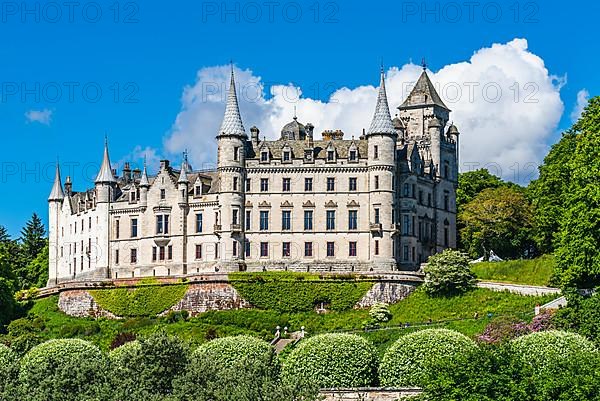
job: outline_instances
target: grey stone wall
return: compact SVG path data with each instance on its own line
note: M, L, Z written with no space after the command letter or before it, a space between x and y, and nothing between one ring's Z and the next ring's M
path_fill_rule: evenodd
M112 319L117 319L120 318L110 312L103 309L97 304L92 296L86 290L71 290L60 293L58 304L60 310L69 316L78 317L106 317Z
M375 303L382 302L389 304L393 304L402 300L412 293L416 287L414 285L404 284L393 282L379 282L374 284L372 288L365 295L356 305L355 308L367 308L373 306Z
M245 300L241 298L237 291L231 285L224 283L202 283L198 284L191 284L188 289L182 300L181 300L169 310L176 311L186 310L193 316L197 315L204 312L214 310L225 310L238 309L250 307L249 303ZM165 314L169 311L166 311L162 314Z
M422 391L416 388L382 389L384 388L358 388L354 389L327 389L321 390L321 393L324 397L324 401L396 401L405 398L410 398L419 395Z

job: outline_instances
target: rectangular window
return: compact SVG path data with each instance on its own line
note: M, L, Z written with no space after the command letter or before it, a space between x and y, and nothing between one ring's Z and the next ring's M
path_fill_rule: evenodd
M131 221L131 237L137 237L138 233L138 222L137 218L132 218Z
M448 193L444 193L444 210L448 211L449 209L449 195Z
M327 191L334 191L335 189L335 178L333 177L328 177L327 180Z
M379 176L375 176L374 179L374 189L379 189Z
M115 220L115 238L118 239L120 238L120 220L116 219L118 220ZM76 231L76 222L75 224L75 233Z
M357 211L355 210L352 210L348 211L348 229L351 230L356 230L357 228Z
M412 184L411 189L412 187L411 196L414 200L415 199L417 195L416 194L416 184Z
M119 264L119 250L115 250L115 264Z
M409 216L407 215L403 215L403 235L409 235L410 231L410 223Z
M263 162L267 162L268 160L268 152L264 151L265 152L261 152L261 161Z
M375 240L375 244L374 242L375 247L374 251L375 255L379 255L379 240Z
M261 231L265 231L269 229L269 221L268 216L269 218L269 212L267 211L260 211L260 229Z
M251 212L250 210L246 210L245 215L245 230L250 230L251 228Z
M304 256L307 257L312 257L313 255L313 246L312 242L305 242L304 245Z
M239 149L241 148L237 147L234 147L233 151L233 155L234 161L238 161L239 159Z
M444 229L444 246L447 247L449 246L449 230L446 226Z
M152 248L152 260L154 263L157 259L157 248L158 247L154 246Z
M251 178L250 180L249 178L245 180L245 190L248 192L250 192L251 188Z
M326 229L329 230L335 230L335 210L327 210L326 213Z
M163 200L166 198L166 193L165 189L160 189L160 199Z
M374 147L374 159L378 159L378 147L376 144Z
M356 159L356 152L355 150L351 150L349 153L349 160L351 161L355 161Z
M350 242L349 243L349 256L353 257L357 256L357 242L352 241Z
M290 152L288 151L284 151L283 154L283 161L290 161Z
M232 245L232 256L237 257L238 249L238 242L235 240L233 240Z
M374 222L375 224L379 224L380 222L380 210L379 208L375 208L374 211Z
M282 191L285 192L290 192L291 190L291 179L289 178L283 178L282 185Z
M305 178L304 188L305 192L312 192L313 188L313 179L311 178Z
M333 150L329 150L327 153L327 160L330 161L334 161L335 157L335 152Z
M168 234L169 230L169 216L167 215L160 215L156 216L156 230L157 234Z
M165 248L164 246L160 246L159 249L159 260L163 261L164 259L165 261Z
M418 201L418 203L422 205L423 203L423 191L421 190L419 190Z
M327 257L334 257L335 255L335 243L333 242L327 242Z
M196 244L195 249L195 259L202 259L202 245L200 244Z
M172 260L173 258L173 249L172 245L169 245L167 248L167 258L168 260Z
M194 196L198 197L201 196L202 192L202 186L200 185L196 185L194 190L195 192L194 191Z
M131 249L130 252L130 259L131 263L137 263L137 249Z
M238 189L238 177L233 177L233 191L237 191Z
M430 208L432 206L432 202L431 193L428 193L427 196L427 203Z
M412 261L415 262L416 260L416 248L414 247L412 247Z
M282 230L291 230L291 211L289 210L286 210L282 211Z
M203 230L203 214L201 213L197 213L196 216L196 233L201 233Z
M260 256L263 257L268 257L269 252L268 242L261 242L260 245Z
M304 213L304 230L312 230L313 228L313 211L311 210L305 210Z
M232 224L236 224L235 225L239 224L239 210L237 209L233 209L232 212Z
M282 247L282 256L285 257L290 257L291 251L291 243L289 242L283 242Z
M248 240L245 240L245 255L246 257L250 257L251 256L251 252L250 243Z
M268 178L261 178L260 183L260 188L261 192L267 192L268 190L269 185L268 184Z
M403 195L406 197L410 196L409 195L409 184L407 183L406 182L403 186Z
M409 248L406 244L403 248L403 259L406 261L408 261L409 257Z
M350 177L349 180L349 191L353 191L352 192L357 190L357 178L355 177Z

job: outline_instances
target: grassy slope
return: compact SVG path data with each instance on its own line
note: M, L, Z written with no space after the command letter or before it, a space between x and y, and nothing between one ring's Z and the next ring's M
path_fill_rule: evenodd
M472 265L472 270L479 279L512 283L544 286L549 284L552 276L555 264L554 257L550 255L546 255L532 260L519 260L499 262L483 262Z
M320 315L314 312L282 313L274 311L244 310L209 312L188 320L170 323L163 318L139 318L115 321L104 319L95 320L69 317L58 310L56 297L50 297L36 302L30 313L42 317L45 321L45 328L41 335L45 338L76 337L90 340L106 349L116 334L120 332L132 332L143 334L159 329L175 334L195 344L201 343L212 337L240 334L244 333L270 340L276 325L287 326L294 331L305 325L308 334L335 331L360 330L364 321L368 319L368 310L351 310ZM481 333L488 322L496 317L510 315L527 319L531 317L535 305L551 299L553 297L525 297L507 293L494 292L484 289L476 289L464 295L451 298L428 298L420 288L405 300L390 306L394 318L387 325L389 329L360 334L372 340L381 351L400 336L427 324L430 317L436 326L452 328L471 336ZM394 327L407 322L412 326L408 329L401 329ZM472 319L476 311L480 317L476 320ZM491 319L487 317L487 312L492 313Z

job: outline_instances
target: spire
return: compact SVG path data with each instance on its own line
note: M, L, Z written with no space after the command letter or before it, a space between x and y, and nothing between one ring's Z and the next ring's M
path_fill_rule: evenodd
M450 110L446 106L437 92L426 71L426 63L422 72L414 87L406 99L399 108L407 108L411 106L421 105L436 105L446 110Z
M48 201L62 201L64 198L64 192L62 186L61 180L59 163L57 161L56 166L55 178L54 182Z
M101 183L116 183L116 180L112 172L109 156L108 149L108 142L105 136L105 143L103 160L98 174L95 181L96 184Z
M380 86L374 116L367 134L369 135L374 134L387 134L396 135L390 114L385 86L385 77L383 65L381 69Z
M233 67L232 65L230 85L225 112L222 124L219 131L219 135L231 135L246 136L239 109L235 86L235 81Z
M145 155L144 158L144 166L142 174L140 179L139 186L142 187L148 187L150 186L147 174L146 157Z
M187 158L187 152L183 152L184 157L181 168L180 175L178 181L178 183L188 183L189 181L188 177L187 176L187 167L188 163Z

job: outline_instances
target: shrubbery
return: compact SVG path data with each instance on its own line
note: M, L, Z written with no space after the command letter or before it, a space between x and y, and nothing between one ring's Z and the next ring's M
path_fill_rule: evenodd
M242 335L238 336L219 338L208 342L202 345L193 352L194 359L199 359L208 360L216 364L230 365L237 361L246 357L259 359L265 356L274 356L273 348L266 342L256 338ZM276 359L271 358L270 358L274 364Z
M274 273L254 274L242 273L230 274L230 282L243 298L259 309L276 310L282 312L295 312L312 310L321 303L326 304L332 310L339 311L351 309L369 290L373 286L373 282L357 281L351 276L345 276L321 279L315 275L280 272Z
M86 341L77 339L65 339L61 340L51 340L37 346L27 353L22 359L19 373L20 391L21 398L33 401L51 401L55 400L66 401L75 401L101 399L106 399L106 380L108 376L108 366L107 359L100 349Z
M186 292L188 287L187 285L170 285L166 286L151 285L134 288L125 288L94 290L88 291L100 307L118 316L127 317L155 316L165 311L173 306L182 299Z
M475 282L475 278L470 269L469 258L465 253L446 248L443 252L430 256L424 269L425 275L424 289L430 295L440 295L444 296L460 294L468 290L474 286Z
M0 400L5 400L16 391L17 381L19 366L19 361L16 353L4 345L0 344Z
M429 372L429 367L438 360L455 357L460 354L476 349L476 344L467 337L455 331L444 329L430 329L415 332L404 336L397 340L386 352L382 360L379 371L380 383L385 386L420 386L424 384L424 379Z
M348 334L321 334L302 342L284 359L282 374L285 381L299 380L304 383L314 383L320 387L361 387L373 385L376 381L376 376L378 360L376 351L372 344L362 337Z

